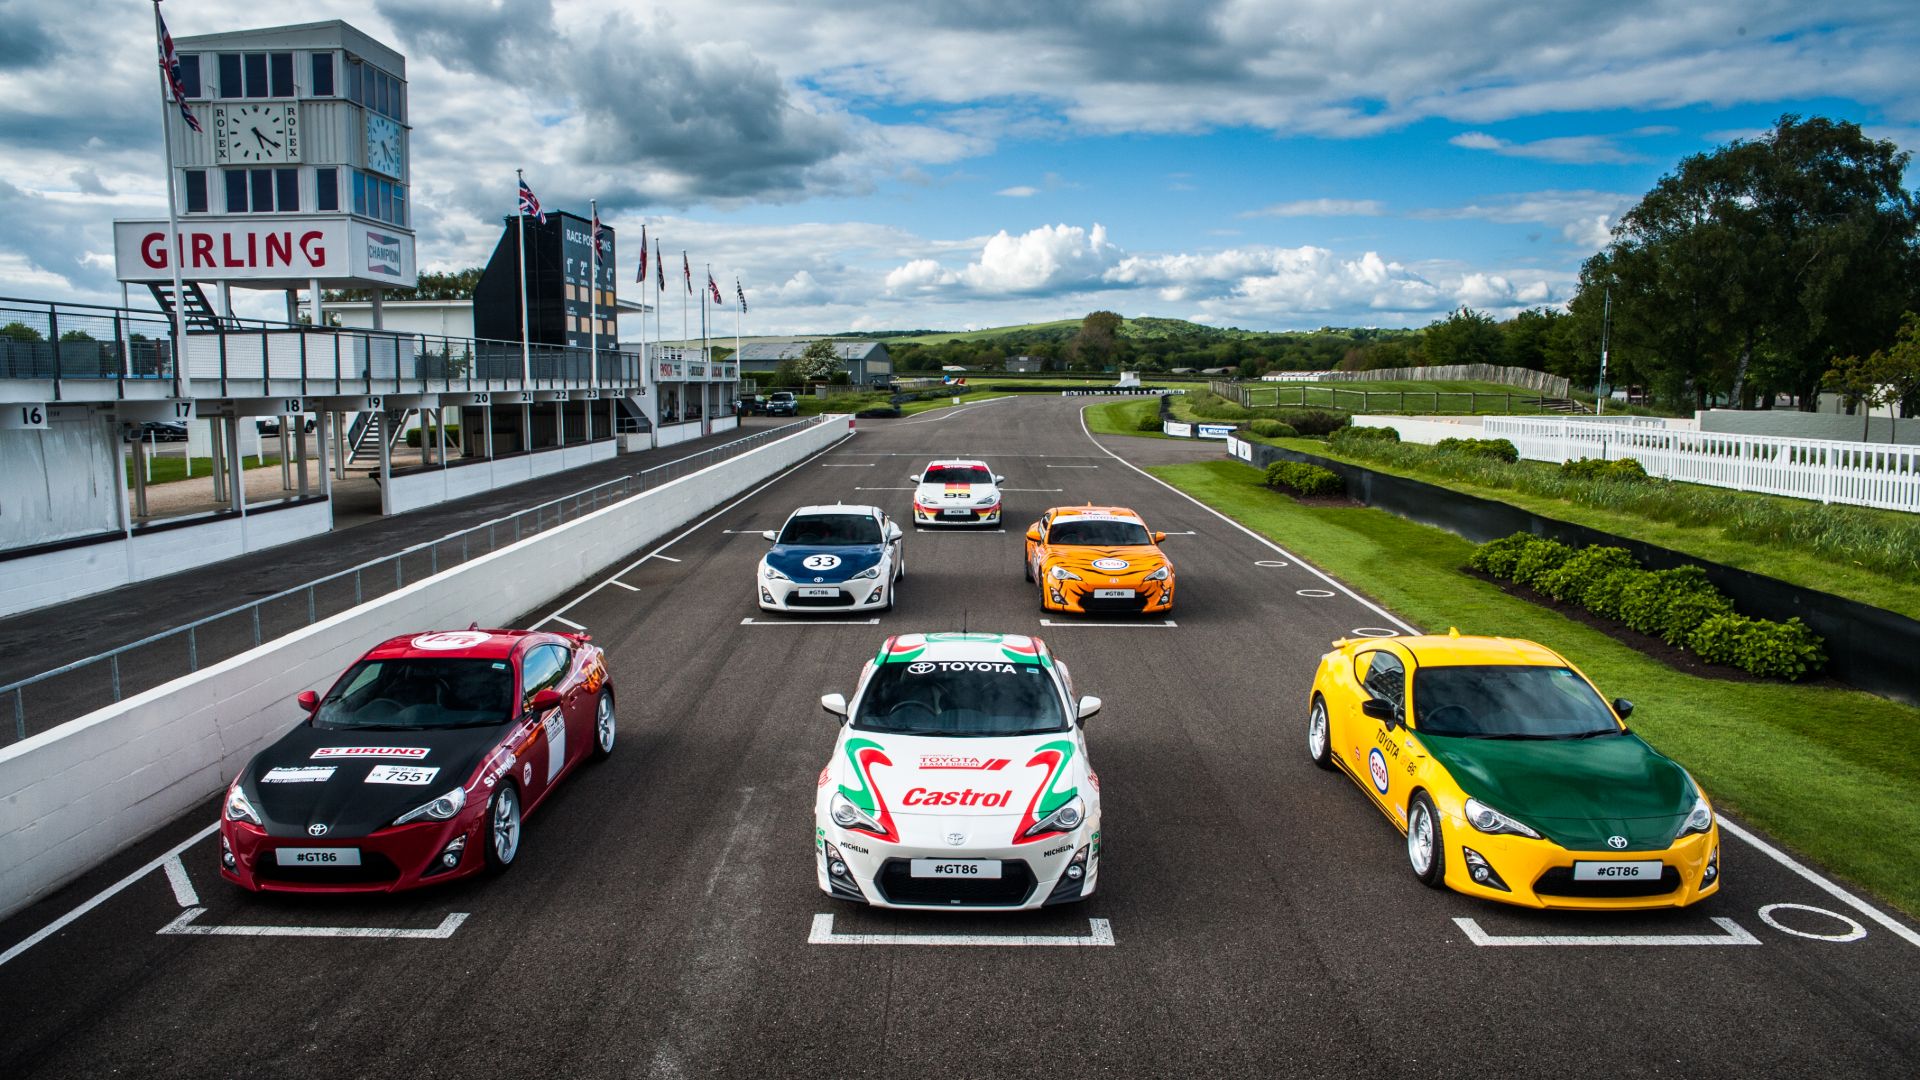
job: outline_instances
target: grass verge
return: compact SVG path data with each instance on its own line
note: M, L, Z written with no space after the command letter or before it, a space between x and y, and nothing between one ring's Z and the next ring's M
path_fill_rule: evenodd
M1082 411L1089 429L1093 434L1134 436L1152 438L1168 438L1161 430L1146 431L1140 430L1141 421L1151 418L1157 421L1159 414L1159 397L1155 395L1133 397L1125 397L1086 408Z
M152 468L151 478L148 486L175 482L191 478L206 478L212 474L211 457L198 457L191 459L192 466L189 474L187 457L154 454L149 457ZM277 467L281 461L278 456L268 455L258 459L249 456L242 459L243 469L249 471L260 468ZM127 461L127 487L130 491L134 485L134 459L128 454Z
M1718 804L1839 875L1862 885L1912 916L1920 911L1920 710L1856 691L1784 684L1731 682L1683 674L1592 628L1463 573L1472 545L1456 535L1367 508L1303 506L1262 486L1260 472L1236 461L1152 467L1151 472L1349 583L1365 583L1361 590L1423 629L1506 635L1541 641L1571 657L1608 696L1627 696L1638 704L1631 726L1691 771ZM1735 843L1728 848L1730 874L1755 856ZM1287 715L1304 712L1304 703L1292 703Z

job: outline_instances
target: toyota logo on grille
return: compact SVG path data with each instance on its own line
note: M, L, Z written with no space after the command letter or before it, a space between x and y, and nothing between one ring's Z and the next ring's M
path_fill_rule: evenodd
M311 836L318 837L326 835L328 831L328 826L322 823L316 823L309 826L308 831Z
M1628 845L1628 838L1618 835L1613 835L1608 838L1607 842L1609 847L1616 850L1625 849Z
M965 833L947 833L945 838L947 843L951 846L959 847L964 845L968 839Z

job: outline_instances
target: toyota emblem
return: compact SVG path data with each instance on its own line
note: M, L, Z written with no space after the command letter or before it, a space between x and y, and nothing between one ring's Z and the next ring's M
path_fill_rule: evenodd
M1626 837L1618 835L1613 835L1608 838L1607 842L1610 848L1617 850L1623 849L1627 847L1629 842Z
M930 662L920 661L908 665L907 670L909 674L918 675L926 674L932 672L936 669L936 665Z
M968 839L965 833L948 833L945 838L947 843L951 846L959 847L964 845Z
M313 823L307 830L311 836L318 837L326 835L328 831L328 826L323 823Z

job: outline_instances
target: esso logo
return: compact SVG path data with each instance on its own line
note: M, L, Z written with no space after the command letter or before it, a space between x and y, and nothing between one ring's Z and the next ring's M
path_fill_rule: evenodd
M802 565L809 570L820 571L831 570L841 565L841 558L831 554L814 554L803 559Z
M1095 569L1112 572L1127 569L1128 563L1124 560L1112 558L1103 558L1092 561L1091 566Z
M411 646L416 649L430 651L446 651L470 649L485 644L490 638L489 634L477 631L446 631L419 635L412 639Z
M1384 757L1377 748L1370 751L1369 758L1369 767L1373 784L1379 792L1384 794L1389 790L1390 780L1388 768Z

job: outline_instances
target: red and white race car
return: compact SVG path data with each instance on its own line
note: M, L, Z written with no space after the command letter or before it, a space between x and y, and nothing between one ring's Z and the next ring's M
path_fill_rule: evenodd
M400 636L376 646L345 672L323 697L307 690L298 700L308 719L250 761L227 791L220 819L222 876L248 890L319 892L397 891L511 866L521 850L522 822L580 762L610 754L616 738L614 691L602 651L586 635L475 629Z

